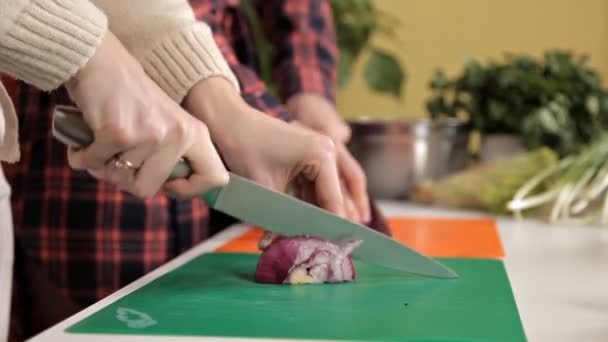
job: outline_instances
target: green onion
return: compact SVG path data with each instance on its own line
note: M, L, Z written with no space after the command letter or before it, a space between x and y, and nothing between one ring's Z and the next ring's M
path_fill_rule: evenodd
M589 224L593 223L608 224L608 135L605 135L576 155L572 155L563 159L554 167L540 172L523 185L515 194L507 206L516 218L523 218L522 211L532 209L544 207L548 210L548 221L575 224ZM546 189L540 194L539 189Z

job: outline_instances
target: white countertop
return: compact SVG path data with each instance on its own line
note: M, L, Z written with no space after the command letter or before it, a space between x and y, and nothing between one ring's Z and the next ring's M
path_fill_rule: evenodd
M506 256L504 260L526 333L529 341L550 341L555 342L568 341L603 342L608 341L608 228L549 225L528 220L519 222L506 218L497 221ZM64 334L63 329L202 253L211 251L247 230L246 226L237 226L228 229L112 295L49 329L36 337L31 341L77 341L82 339L82 335ZM420 207L397 202L381 202L380 206L387 216L464 217L478 217L483 215L475 213ZM120 336L120 341L189 341L195 339L182 337ZM116 335L87 335L86 340L90 342L118 340ZM260 341L251 339L235 339L197 338L198 341Z
M499 218L497 222L506 256L504 260L527 337L531 341L572 342L570 341L603 342L608 341L608 228L553 225L527 220L519 222L509 218ZM420 207L393 202L387 202L381 205L387 216L441 216L458 217L484 216L476 213Z

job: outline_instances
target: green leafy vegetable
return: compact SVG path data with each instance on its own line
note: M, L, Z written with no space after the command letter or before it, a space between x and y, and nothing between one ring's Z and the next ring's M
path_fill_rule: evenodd
M433 94L427 102L427 108L432 117L447 116L455 116L463 112L467 114L475 129L483 134L500 133L518 134L525 146L531 149L546 146L555 150L562 156L577 152L583 146L593 141L608 128L608 93L601 85L601 80L597 72L588 66L588 58L584 56L577 57L566 51L558 50L550 50L540 59L524 55L507 55L504 62L491 61L485 64L475 60L467 61L461 74L453 78L449 78L439 69L429 83Z

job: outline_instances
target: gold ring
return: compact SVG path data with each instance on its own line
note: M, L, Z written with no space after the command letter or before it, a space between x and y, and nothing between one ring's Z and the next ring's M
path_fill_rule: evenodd
M136 170L138 169L134 164L127 160L119 159L121 158L116 158L114 162L114 166L118 169L123 169Z

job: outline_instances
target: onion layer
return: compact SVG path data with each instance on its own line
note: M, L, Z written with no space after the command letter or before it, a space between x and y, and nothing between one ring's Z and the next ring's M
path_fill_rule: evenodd
M361 242L360 240L347 240L336 243L322 238L314 237L294 236L296 237L278 237L267 246L259 259L254 280L261 283L290 284L317 283L335 283L355 280L355 270L350 255Z

